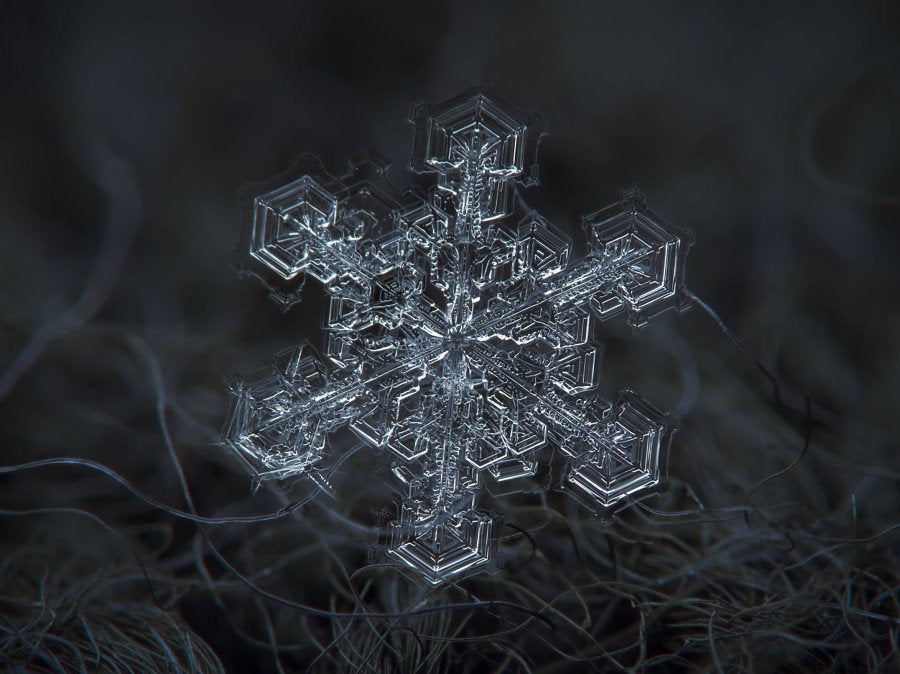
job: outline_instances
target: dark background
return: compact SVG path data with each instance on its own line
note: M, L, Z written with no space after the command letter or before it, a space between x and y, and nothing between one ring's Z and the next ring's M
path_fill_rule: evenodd
M791 464L805 444L804 394L816 413L810 456L776 489L771 482L754 497L799 529L821 526L833 537L874 536L897 520L897 452L900 367L900 45L900 6L896 3L655 3L503 3L219 2L185 7L160 3L44 3L5 7L0 25L0 372L0 463L7 465L54 456L82 456L108 464L155 498L185 507L161 437L157 406L164 391L169 422L200 508L249 512L255 508L240 468L213 443L228 408L223 373L249 371L304 336L317 342L322 296L312 287L303 305L283 315L255 282L239 279L228 263L241 218L237 195L245 184L268 179L310 150L338 173L348 157L373 147L392 161L391 179L402 184L411 144L410 108L418 99L443 100L485 76L514 104L544 112L551 132L542 142L542 185L525 194L530 203L580 241L579 216L615 201L619 188L639 183L658 212L697 233L687 272L688 287L711 305L783 383L786 405L775 404L767 381L700 310L664 319L637 336L610 325L604 391L631 385L686 420L673 450L672 482L692 485L708 507L741 506L755 483ZM0 477L0 508L71 506L90 510L116 526L165 574L178 577L177 608L231 669L271 671L272 655L238 640L224 613L242 622L245 608L218 609L194 572L164 564L188 552L194 528L160 514L87 470L53 467ZM98 528L67 539L77 515L0 519L0 541L7 559L20 559L36 578L58 558L78 558L110 536ZM865 568L896 589L896 535L878 538ZM734 533L686 531L686 545L713 549ZM787 602L818 581L826 585L847 574L808 575L778 596ZM715 597L726 604L748 586L736 572ZM367 534L351 533L363 549L343 555L351 572L362 564ZM716 661L708 645L684 657L705 667ZM325 608L329 594L300 589L303 601ZM156 526L172 533L167 544L134 528ZM865 605L894 624L897 607ZM286 655L285 668L304 667L311 655ZM873 666L863 648L843 665ZM676 487L668 508L691 508ZM888 644L856 626L879 654ZM537 648L532 665L553 661L552 653ZM684 629L660 617L661 635ZM824 641L830 627L803 634ZM62 548L41 549L34 536ZM132 587L136 603L150 600Z

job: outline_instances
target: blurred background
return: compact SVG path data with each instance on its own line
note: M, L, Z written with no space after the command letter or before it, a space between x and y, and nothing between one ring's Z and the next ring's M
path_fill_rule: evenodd
M53 465L0 475L0 658L29 670L63 671L111 658L142 670L323 671L573 671L634 667L811 670L898 667L897 544L900 415L900 5L893 3L324 2L226 3L36 3L4 9L0 39L0 463L7 466L54 457L85 457L115 470L142 492L181 511L189 508L165 441L170 436L201 514L251 514L276 509L284 495L250 491L249 477L215 442L229 405L224 374L251 371L304 337L318 343L323 294L309 282L303 304L284 314L255 281L238 279L228 260L241 223L239 191L285 170L304 152L315 152L338 174L352 155L374 148L391 161L390 178L403 185L412 139L407 117L413 102L449 98L484 76L514 105L543 112L550 125L541 147L542 184L524 194L528 201L580 244L580 216L616 201L619 189L637 183L660 215L697 234L688 262L687 286L714 309L782 383L779 403L769 382L700 308L661 319L635 337L621 325L605 325L604 393L631 386L684 421L672 449L670 492L649 504L668 516L634 508L606 529L559 495L520 497L493 506L507 518L506 570L430 593L391 569L365 567L375 505L389 501L389 491L352 497L372 466L361 459L337 489L348 501L268 524L208 528L227 559L270 591L320 611L404 611L491 599L518 607L439 610L403 620L347 620L265 600L227 570L192 523L159 511L94 470Z

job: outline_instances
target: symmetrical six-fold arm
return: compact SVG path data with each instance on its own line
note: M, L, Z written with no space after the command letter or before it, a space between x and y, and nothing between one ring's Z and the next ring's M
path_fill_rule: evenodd
M239 247L246 255L244 270L261 278L281 303L294 304L306 275L323 284L328 297L324 352L320 357L307 343L276 357L273 373L232 384L233 406L224 441L264 480L306 475L320 481L331 435L347 428L371 447L388 449L390 473L403 494L399 517L387 525L387 555L435 584L482 569L494 560L494 517L475 508L475 496L485 482L508 483L532 477L554 448L566 460L560 485L597 512L608 512L653 490L660 483L660 462L673 430L672 420L628 389L612 404L595 394L601 347L593 341L594 323L624 313L635 327L669 308L682 306L684 265L690 241L687 231L674 231L647 208L639 191L626 191L623 201L583 219L590 250L583 259L571 259L569 239L519 200L516 186L536 183L541 120L504 102L487 85L479 85L448 102L414 108L415 140L412 171L437 174L437 184L428 195L398 191L384 178L384 169L371 160L354 166L348 176L334 178L309 158L302 177L256 197Z

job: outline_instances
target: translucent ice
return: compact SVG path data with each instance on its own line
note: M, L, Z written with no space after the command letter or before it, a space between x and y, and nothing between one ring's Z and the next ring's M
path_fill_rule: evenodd
M507 104L486 85L478 85L448 102L414 107L415 141L411 169L437 177L429 194L398 190L384 178L384 166L371 157L354 165L346 176L333 177L313 158L305 158L300 177L255 197L240 243L243 270L262 279L285 306L297 302L305 276L322 283L328 298L321 355L305 344L278 356L270 373L232 383L233 407L224 440L261 479L309 476L319 481L330 449L329 436L347 428L370 446L387 450L391 478L403 496L399 516L385 529L387 555L435 584L481 570L496 560L493 517L476 509L475 496L486 484L510 486L533 477L554 450L564 463L559 485L602 515L654 490L661 480L660 465L673 430L673 421L630 390L612 404L596 395L601 348L593 339L595 323L621 314L637 328L661 312L684 305L683 268L690 241L687 231L672 228L649 210L640 191L628 190L620 202L583 219L590 251L575 259L568 238L540 215L526 208L516 190L537 181L536 155L542 131L541 119Z

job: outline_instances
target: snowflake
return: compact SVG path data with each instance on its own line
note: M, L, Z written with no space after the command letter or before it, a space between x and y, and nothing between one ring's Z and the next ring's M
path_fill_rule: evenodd
M683 276L690 234L670 227L648 209L640 191L627 190L621 202L583 218L590 252L574 260L568 238L523 202L517 188L537 183L536 155L543 128L541 119L505 103L488 85L479 84L457 97L437 105L420 104L413 109L415 140L411 168L419 174L436 174L437 184L427 195L412 189L401 192L385 179L386 166L373 158L357 163L341 179L328 174L314 158L305 158L302 177L255 197L240 243L244 271L262 279L285 307L297 302L305 276L316 279L328 294L323 354L305 343L276 357L273 372L232 384L233 406L224 443L247 462L259 480L309 476L327 490L326 459L334 449L329 437L346 429L388 458L388 475L402 495L398 513L383 532L386 556L436 584L482 570L496 561L496 517L476 508L475 497L483 487L502 488L535 478L552 453L562 465L559 485L603 516L659 488L661 459L674 429L673 421L628 389L612 404L596 394L601 346L593 340L595 323L624 313L635 328L666 309L685 306Z

